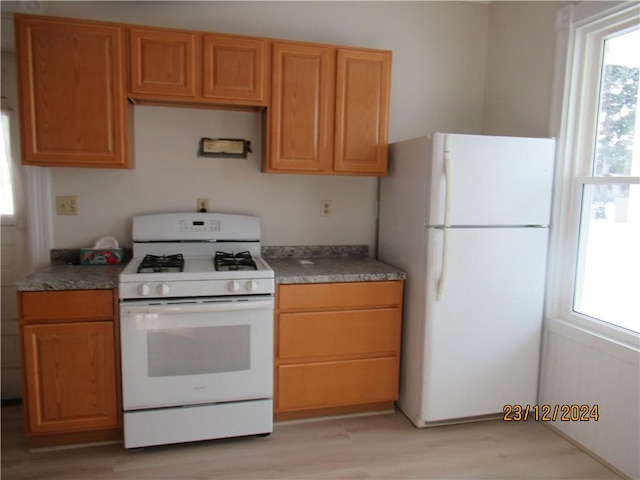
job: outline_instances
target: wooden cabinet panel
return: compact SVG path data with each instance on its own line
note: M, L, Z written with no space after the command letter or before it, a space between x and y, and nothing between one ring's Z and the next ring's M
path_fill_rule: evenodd
M114 357L114 327L112 322L88 322L84 323L36 325L23 326L24 376L29 396L27 422L28 433L65 432L100 428L116 428L119 422L116 382L116 367Z
M267 124L267 140L269 144L264 166L266 172L365 175L385 175L387 171L391 52L387 51L338 48L331 46L296 43L274 43L272 51L272 101Z
M130 79L129 96L140 103L157 104L226 106L231 105L258 107L267 105L267 41L260 38L227 35L205 34L201 32L154 28L130 27L129 32L130 46Z
M124 28L115 25L54 18L16 15L18 72L23 165L127 168L129 164L128 151L127 107L124 80Z
M280 309L335 309L390 306L399 306L402 302L402 282L389 281L387 282L368 282L280 285L278 293L278 305Z
M334 167L337 172L386 174L388 151L388 126L391 61L391 52L379 52L351 49L338 49L337 56L336 93L336 113Z
M306 364L282 365L278 366L278 387L277 408L283 411L297 409L323 408L338 405L349 405L391 401L397 399L398 385L398 357L384 357L371 359Z
M333 90L334 60L332 49L328 47L289 43L274 43L272 50L272 91L271 106L268 113L268 141L269 145L267 171L306 173L316 173L330 171L332 154L333 120Z
M20 292L19 297L20 319L24 321L39 320L65 320L63 321L94 319L114 319L114 292L110 290L83 290L81 291L62 291L48 292L44 291L26 292Z
M280 313L279 320L277 354L280 359L307 358L340 355L366 355L377 354L398 355L401 330L401 315L398 308L390 309L300 313Z
M29 446L40 447L70 443L79 443L122 438L118 325L116 308L117 294L112 290L76 290L72 291L50 291L18 292L19 318L26 434Z
M246 103L250 105L267 105L266 78L266 41L258 38L247 38L218 35L203 35L203 97L224 102L232 100L237 103Z
M398 392L402 313L403 281L387 281L383 282L359 282L312 284L293 284L279 285L276 293L275 380L275 417L280 420L357 411L389 409L397 398Z
M176 96L195 97L197 93L196 86L196 34L194 33L135 28L130 28L129 32L130 50L130 91L136 93L169 95Z

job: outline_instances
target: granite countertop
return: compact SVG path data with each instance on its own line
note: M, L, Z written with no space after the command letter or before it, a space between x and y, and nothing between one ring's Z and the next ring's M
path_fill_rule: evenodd
M16 282L16 290L23 291L64 290L83 290L114 289L118 287L118 277L125 265L78 265L50 264L40 269L36 272Z
M406 276L402 271L369 257L367 245L348 246L309 246L263 247L262 256L275 271L275 282L280 284L385 281L405 280ZM78 265L70 263L67 251L52 251L52 263L40 269L36 272L16 282L16 288L20 291L73 290L114 289L118 287L118 278L126 263L119 265Z
M374 281L389 281L402 280L406 279L406 274L398 269L369 257L367 245L339 246L279 247L263 247L263 255L268 264L274 269L276 284L357 282Z

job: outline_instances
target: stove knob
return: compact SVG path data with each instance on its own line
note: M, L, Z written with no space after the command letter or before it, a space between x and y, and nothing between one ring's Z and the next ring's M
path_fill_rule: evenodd
M138 291L139 295L144 296L146 296L150 294L150 286L147 284L140 284L138 287Z
M251 280L246 283L246 287L248 291L253 292L257 290L258 286L258 282L254 281L255 280Z
M236 281L230 281L228 285L228 289L233 292L237 292L239 290L240 286L238 282Z
M162 283L157 286L157 290L160 295L166 295L168 294L170 290L170 286L169 285L165 283Z

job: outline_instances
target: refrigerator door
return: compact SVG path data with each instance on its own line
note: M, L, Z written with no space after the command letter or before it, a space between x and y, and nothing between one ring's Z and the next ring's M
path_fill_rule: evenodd
M431 136L432 142L431 158L427 180L430 186L425 224L431 226L445 225L445 213L448 209L448 224L453 226L471 225L475 226L520 225L548 225L550 220L551 196L555 143L552 139L445 134L435 134ZM447 167L446 150L449 158Z
M536 400L539 355L543 312L544 282L548 228L481 228L449 229L448 275L440 300L436 300L437 284L441 276L443 229L429 228L427 236L430 245L426 281L426 322L421 411L417 422L418 426L460 418L500 413L507 404L534 404Z

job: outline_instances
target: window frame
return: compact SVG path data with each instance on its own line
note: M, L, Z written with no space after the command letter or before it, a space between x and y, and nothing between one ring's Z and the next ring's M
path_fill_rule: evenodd
M20 224L22 218L16 194L18 172L16 172L13 144L11 136L14 125L12 125L13 119L12 110L9 108L2 107L1 112L3 117L6 116L6 120L8 125L8 135L7 140L9 141L8 150L2 154L8 153L7 160L9 164L8 167L12 188L13 204L13 213L9 214L1 213L0 216L1 225L16 226ZM4 118L3 118L1 127L4 131Z
M586 93L599 93L603 52L603 40L637 27L640 9L639 2L583 2L577 5L571 4L558 11L556 27L557 35L554 89L550 127L552 135L557 138L556 167L547 289L546 316L572 325L629 346L640 349L640 334L577 312L573 310L577 268L583 186L592 183L638 183L637 177L598 177L593 175L592 167L594 155L599 95Z

